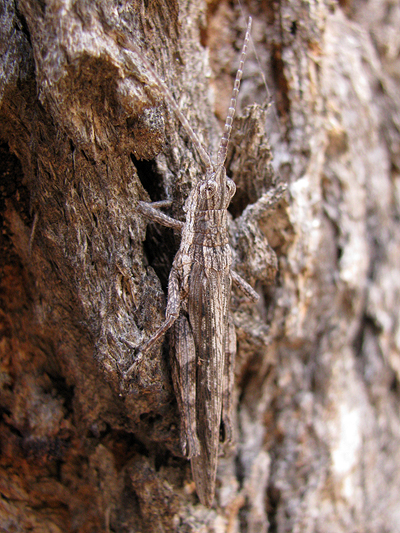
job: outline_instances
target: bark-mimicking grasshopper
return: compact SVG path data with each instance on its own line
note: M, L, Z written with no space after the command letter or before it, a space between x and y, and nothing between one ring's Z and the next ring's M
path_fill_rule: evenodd
M212 164L210 156L204 149L164 83L138 49L134 47L177 115L197 149L206 168L205 177L199 180L190 193L185 205L186 213L186 223L177 221L158 211L166 202L151 204L140 202L138 208L143 215L162 224L183 231L180 247L175 257L169 277L166 319L154 335L142 347L135 361L124 376L129 377L141 358L170 327L174 325L173 342L174 354L172 358L173 380L181 417L181 443L183 451L191 461L192 470L198 496L204 505L211 506L214 496L219 443L221 426L224 440L232 440L232 399L234 380L234 362L236 351L236 335L229 311L231 287L233 281L252 301L257 301L258 295L247 282L231 269L231 250L228 242L227 209L236 189L234 182L227 177L224 166L251 28L251 17L248 24L225 127L218 153L216 166Z

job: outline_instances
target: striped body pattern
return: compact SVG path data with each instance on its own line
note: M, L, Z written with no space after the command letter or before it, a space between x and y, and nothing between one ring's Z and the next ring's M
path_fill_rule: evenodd
M174 329L174 385L178 395L185 394L179 401L180 410L186 420L181 431L181 445L191 459L193 475L200 500L206 505L211 505L214 493L221 420L224 424L224 435L232 436L232 423L229 412L232 391L228 386L226 373L232 369L232 355L227 350L230 294L232 281L231 272L231 251L228 243L227 224L227 208L236 188L232 180L226 178L225 170L222 166L217 177L213 176L211 180L198 183L188 200L194 203L193 230L190 226L184 229L181 248L178 252L173 265L177 275L182 274L179 284L186 297L181 305L180 318ZM185 338L186 348L180 349L180 338ZM224 393L230 396L223 402ZM182 369L186 383L182 383ZM229 331L235 336L234 327Z
M140 349L134 362L125 374L128 379L140 360L164 334L169 328L173 327L171 354L173 383L181 418L181 449L191 461L192 472L199 498L204 505L211 506L214 498L220 436L227 441L232 440L233 427L232 418L232 398L234 382L234 363L236 352L236 336L229 310L231 287L234 282L252 301L257 301L258 295L247 282L232 270L231 250L228 242L227 209L236 189L234 182L227 177L224 166L246 52L250 36L251 22L250 17L248 25L224 131L220 144L216 165L212 163L209 155L204 149L164 83L136 47L132 45L133 49L141 58L185 128L206 168L205 175L192 188L185 205L186 215L185 223L174 220L158 210L169 202L153 204L139 202L138 211L148 218L182 232L181 244L173 262L168 283L168 298L165 321L156 332Z

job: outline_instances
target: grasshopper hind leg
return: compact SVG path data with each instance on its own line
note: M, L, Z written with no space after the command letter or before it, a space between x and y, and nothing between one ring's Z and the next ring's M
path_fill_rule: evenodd
M235 379L234 366L235 368L236 346L236 332L232 317L229 315L227 328L226 341L226 355L223 380L224 378L222 404L222 442L233 443L233 430L234 426L233 419L234 404L233 399L233 394Z
M182 450L189 459L200 454L200 446L197 434L196 411L196 359L195 344L188 320L185 316L181 314L174 324L172 358L171 363L173 384L177 399L181 421L180 433L181 445Z

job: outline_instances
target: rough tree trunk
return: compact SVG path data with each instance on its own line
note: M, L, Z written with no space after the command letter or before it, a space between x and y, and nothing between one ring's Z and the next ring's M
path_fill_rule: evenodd
M184 0L125 1L1 0L1 140L1 337L0 529L9 532L179 531L184 532L400 532L400 321L400 175L399 6L386 0L336 3L332 1L245 2L243 18L237 2ZM231 299L239 345L236 366L236 445L221 452L214 507L208 511L198 502L189 466L179 449L179 415L171 384L168 335L145 360L131 381L124 385L120 374L130 365L137 346L153 333L164 317L167 278L180 235L146 221L136 210L138 200L173 199L170 214L183 220L183 204L193 183L203 170L189 138L129 43L135 41L162 77L204 144L215 150L227 107L248 13L254 16L253 38L260 62L249 52L226 170L239 187L230 209L232 246L236 268L262 295L259 306L248 305L236 292ZM274 204L274 192L279 183L288 183L287 195ZM269 102L260 72L264 71L273 105L246 105ZM273 248L279 261L276 275Z

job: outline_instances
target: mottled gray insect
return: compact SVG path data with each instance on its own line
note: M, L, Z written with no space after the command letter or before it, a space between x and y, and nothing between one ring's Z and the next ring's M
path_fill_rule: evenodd
M229 309L232 281L253 301L257 301L258 295L247 282L232 270L231 248L228 242L227 209L236 189L234 182L227 175L224 166L248 43L250 38L251 17L248 24L223 135L220 143L216 165L212 161L174 100L171 93L143 55L134 47L180 120L194 144L206 168L205 174L194 186L185 204L186 216L185 223L177 221L158 210L165 202L151 204L140 201L138 209L141 213L152 220L181 231L182 235L180 247L175 257L169 277L166 319L154 335L141 348L134 362L125 375L129 377L140 360L169 328L173 326L173 380L181 417L181 445L184 452L191 461L192 470L198 496L204 505L211 506L214 496L220 434L227 441L231 441L233 432L232 409L232 398L234 382L234 363L236 352L236 335Z

